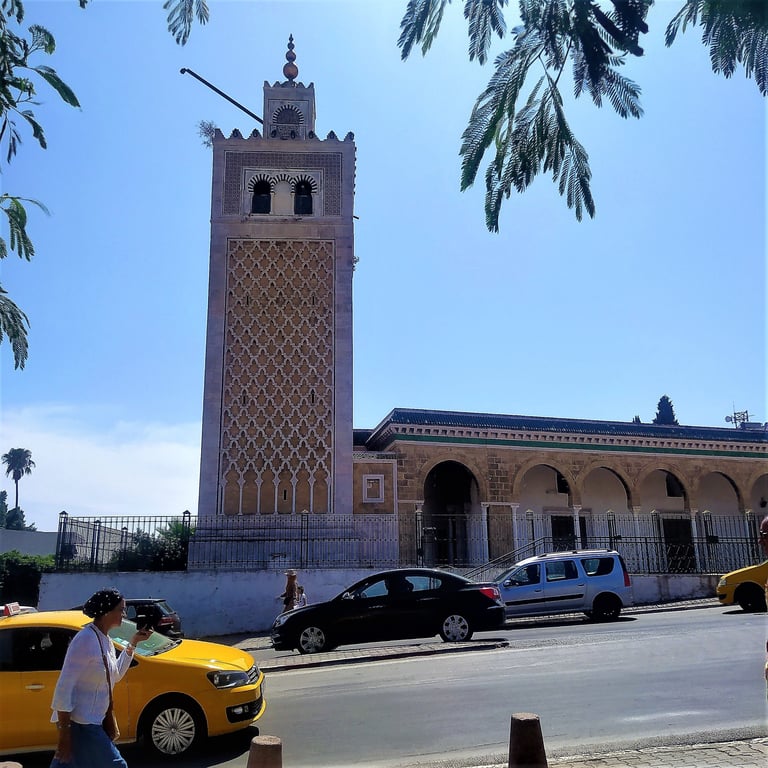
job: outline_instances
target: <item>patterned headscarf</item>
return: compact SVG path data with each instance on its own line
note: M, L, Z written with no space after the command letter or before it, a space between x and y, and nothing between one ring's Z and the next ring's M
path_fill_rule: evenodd
M97 619L116 608L123 599L122 595L117 589L111 588L98 591L87 600L83 608L83 612L91 618Z

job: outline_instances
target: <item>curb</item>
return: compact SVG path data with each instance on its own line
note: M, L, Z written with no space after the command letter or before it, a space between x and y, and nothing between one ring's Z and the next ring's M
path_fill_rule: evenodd
M480 640L466 643L434 643L411 646L390 646L367 649L362 651L358 649L347 651L333 651L323 654L321 658L315 655L303 655L259 663L260 669L265 672L272 672L356 663L369 660L392 659L460 652L491 650L510 646L507 640Z

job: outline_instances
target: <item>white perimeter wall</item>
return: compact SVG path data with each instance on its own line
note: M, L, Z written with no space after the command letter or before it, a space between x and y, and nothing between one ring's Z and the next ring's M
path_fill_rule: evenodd
M225 571L196 571L192 572L132 572L69 574L63 573L43 574L40 587L39 610L67 609L84 603L91 594L106 587L116 587L127 597L163 597L179 613L186 636L191 638L254 632L259 633L267 632L283 605L276 597L283 592L286 580L283 572L263 571L246 573ZM714 597L718 577L700 575L633 575L632 580L635 605L642 605L677 600ZM299 571L299 583L304 586L310 602L319 602L330 599L358 580L376 571L344 569Z

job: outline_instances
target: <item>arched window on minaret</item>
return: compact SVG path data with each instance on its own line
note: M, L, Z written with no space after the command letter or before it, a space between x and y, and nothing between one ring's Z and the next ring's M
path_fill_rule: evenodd
M294 193L294 213L298 215L312 215L313 211L312 191L311 184L307 181L300 181L296 183Z
M271 213L271 187L269 182L265 180L260 180L254 185L251 209L251 213L256 214L267 214Z

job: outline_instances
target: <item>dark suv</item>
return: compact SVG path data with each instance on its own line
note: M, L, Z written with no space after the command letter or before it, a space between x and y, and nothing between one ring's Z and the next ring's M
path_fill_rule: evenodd
M137 623L137 627L147 626L173 639L179 639L184 637L179 616L168 604L163 598L125 598L126 612L126 618ZM72 610L82 610L84 605L77 605Z
M178 615L163 598L125 598L127 619L136 622L139 627L147 625L154 630L174 639L181 638L185 635L181 629L181 621Z

